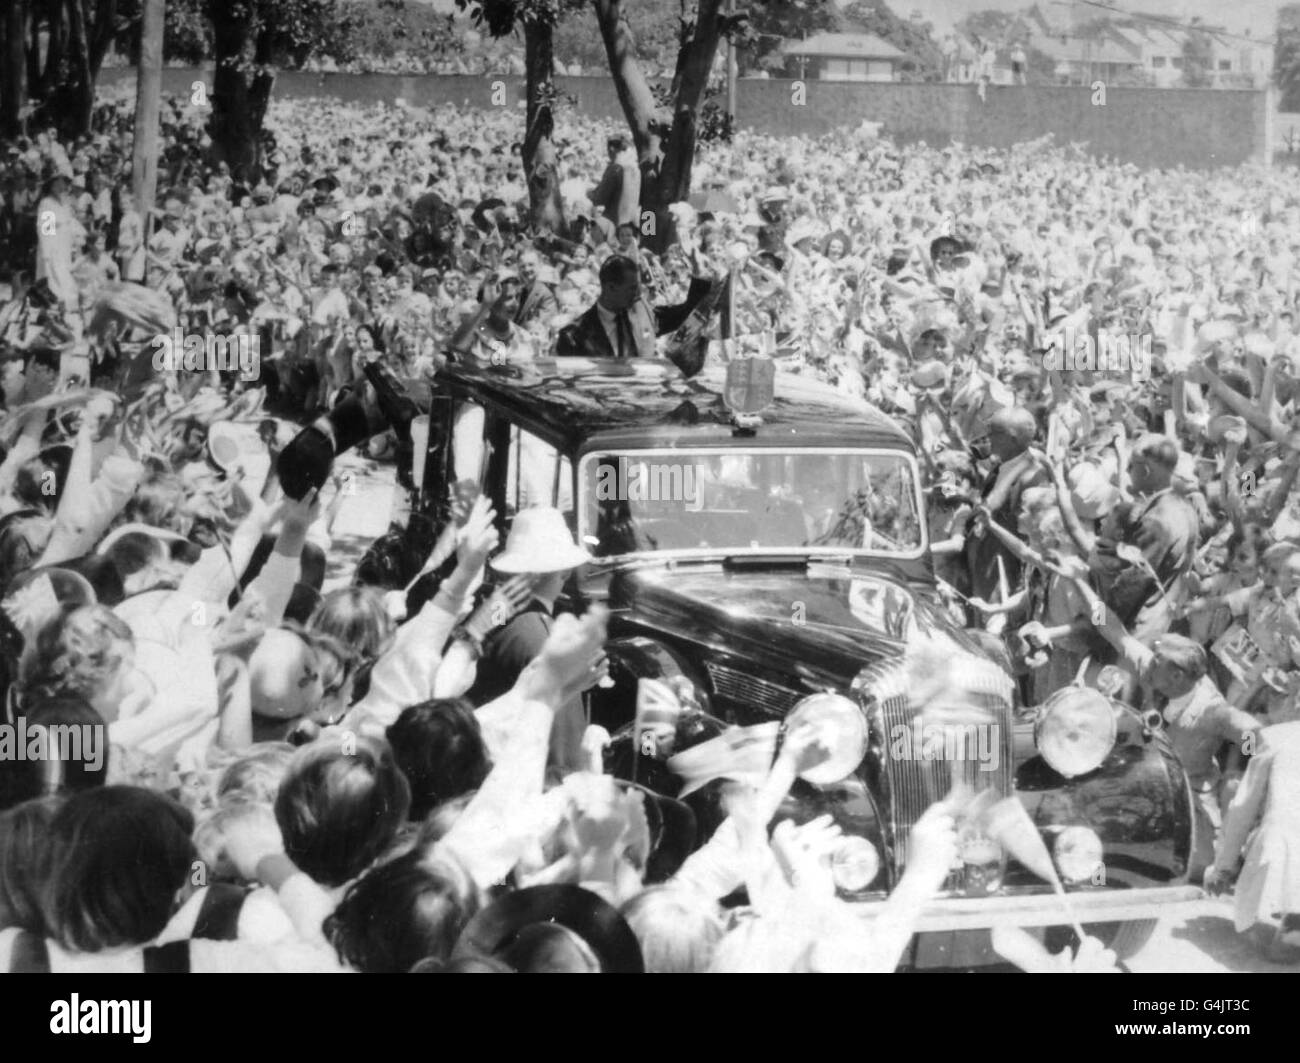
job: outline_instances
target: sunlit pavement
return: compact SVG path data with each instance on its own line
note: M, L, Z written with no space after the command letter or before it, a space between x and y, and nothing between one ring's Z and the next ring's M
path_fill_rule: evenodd
M1236 932L1233 921L1233 903L1231 898L1207 898L1180 908L1177 915L1161 920L1149 943L1127 962L1131 970L1138 973L1210 973L1243 971L1281 973L1300 973L1300 962L1281 964L1269 962L1247 937Z

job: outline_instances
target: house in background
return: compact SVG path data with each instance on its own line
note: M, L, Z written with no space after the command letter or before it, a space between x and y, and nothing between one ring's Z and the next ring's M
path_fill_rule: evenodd
M1058 80L1067 84L1085 84L1095 80L1133 84L1144 83L1159 87L1179 87L1184 84L1185 50L1193 33L1204 33L1210 42L1209 86L1223 88L1261 88L1271 79L1273 42L1264 36L1251 40L1249 33L1230 34L1222 28L1164 16L1115 12L1113 17L1098 16L1097 6L1070 7L1064 15L1051 14L1035 3L1023 16L1031 26L1030 44L1056 60Z
M872 34L854 33L821 33L802 40L789 41L782 47L783 54L799 63L800 77L824 80L871 81L898 81L898 68L909 57L903 51Z

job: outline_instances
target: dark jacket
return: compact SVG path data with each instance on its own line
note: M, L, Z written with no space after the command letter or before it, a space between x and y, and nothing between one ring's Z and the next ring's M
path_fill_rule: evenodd
M617 356L594 305L560 332L555 353L559 356L575 356L613 358ZM692 278L685 302L675 306L653 307L642 297L641 302L654 324L656 336L673 332L683 324L697 304L710 292L712 282L706 278Z

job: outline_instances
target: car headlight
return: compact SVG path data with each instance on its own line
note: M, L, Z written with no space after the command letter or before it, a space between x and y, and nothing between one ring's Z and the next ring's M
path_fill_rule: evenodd
M817 729L822 745L832 753L826 760L800 774L804 780L815 785L827 786L845 779L856 770L866 754L868 746L868 726L861 709L849 698L833 693L820 693L804 698L791 709L785 720L786 732L809 727Z
M1034 736L1037 749L1050 766L1062 776L1070 778L1091 772L1101 765L1115 744L1117 733L1115 712L1110 700L1098 691L1081 687L1068 687L1053 694L1041 707L1034 727Z
M881 866L879 853L876 848L868 839L858 836L846 836L832 853L831 868L834 884L841 891L848 893L858 892L869 887L876 878Z
M1070 884L1075 884L1093 881L1104 868L1102 841L1095 831L1083 826L1070 826L1061 831L1055 841L1053 848L1055 862L1063 880Z

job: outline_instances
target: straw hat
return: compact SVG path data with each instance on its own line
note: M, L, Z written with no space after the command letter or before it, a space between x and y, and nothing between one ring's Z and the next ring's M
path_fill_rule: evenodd
M526 573L547 574L569 570L590 562L593 558L585 550L576 545L560 511L552 507L539 506L525 509L518 513L510 529L505 550L491 562L493 569L504 574Z

